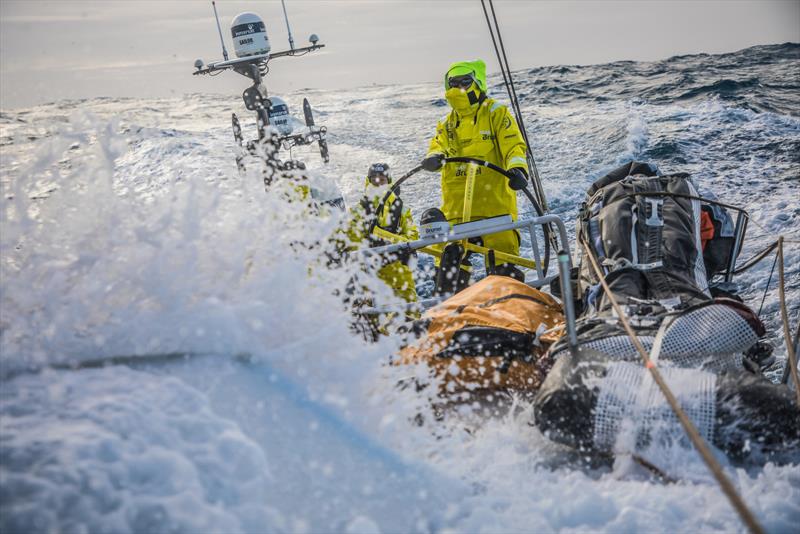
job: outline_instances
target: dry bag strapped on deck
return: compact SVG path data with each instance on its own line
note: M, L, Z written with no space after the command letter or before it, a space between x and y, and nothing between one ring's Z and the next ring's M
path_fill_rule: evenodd
M606 280L614 293L623 302L630 298L653 300L679 298L684 302L709 299L708 285L700 235L701 215L701 201L685 197L698 197L697 192L685 173L657 176L655 168L648 164L632 162L599 179L589 189L589 198L582 208L579 223L579 247L588 249L581 252L594 254L604 271ZM599 282L585 258L579 270L584 291ZM589 294L587 304L599 310L609 309L610 305L605 298L594 299L594 294Z
M649 449L675 445L690 448L684 431L664 398L641 363L608 357L594 350L581 348L576 354L565 353L558 358L534 400L536 426L551 440L585 451L594 451L602 454L647 453ZM734 461L760 465L768 461L779 463L796 463L800 458L800 412L794 404L792 392L784 384L773 384L766 379L743 371L730 371L720 374L706 370L664 365L659 366L661 375L673 391L677 400L703 437L724 452Z
M552 341L560 335L560 331L547 334L542 333L564 323L561 307L552 297L511 278L503 276L489 276L426 312L419 324L423 336L415 343L402 350L398 364L408 364L426 362L441 380L442 394L454 401L457 394L466 392L521 391L536 391L547 369L542 356Z
M577 322L578 349L571 350L565 338L552 345L549 352L554 365L533 400L536 426L552 440L583 450L607 454L645 452L652 446L677 443L689 445L684 432L641 360L641 356L619 321L605 294L600 295L599 282L586 255L593 254L604 270L604 276L646 353L702 435L733 459L744 461L797 461L800 450L800 413L793 406L789 389L746 371L748 361L758 361L765 346L759 341L767 331L755 313L741 302L725 298L712 299L708 293L701 237L703 204L685 174L657 176L651 165L632 163L605 176L593 184L579 222L579 244L582 253L581 282L586 285L590 311ZM709 226L726 238L715 220L724 224L725 212L706 215L706 252L711 241Z

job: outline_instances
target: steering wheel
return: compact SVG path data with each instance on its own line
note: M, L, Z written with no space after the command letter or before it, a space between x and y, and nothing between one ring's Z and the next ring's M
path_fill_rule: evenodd
M408 179L418 173L423 167L420 165L415 167L401 177L393 183L378 205L375 219L370 223L369 234L372 233L381 217L386 203L391 195ZM510 179L514 176L508 171L490 162L470 157L452 157L444 159L444 164L453 163L464 163L483 166L488 168ZM542 268L543 276L547 275L550 257L551 241L551 231L549 223L542 226L544 237L544 253L542 261ZM544 214L540 204L535 198L526 186L522 191L531 204L537 216L543 216Z

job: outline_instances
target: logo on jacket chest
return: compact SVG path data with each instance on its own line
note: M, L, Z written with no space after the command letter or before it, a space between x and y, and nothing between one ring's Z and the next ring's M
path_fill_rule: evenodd
M487 130L485 131L479 131L477 135L473 137L461 137L459 140L462 146L467 146L475 142L495 140L495 137L491 131Z
M467 166L462 165L457 168L455 174L456 177L466 177L468 173L467 168ZM479 167L475 170L475 175L479 177L482 173L482 169L483 168Z

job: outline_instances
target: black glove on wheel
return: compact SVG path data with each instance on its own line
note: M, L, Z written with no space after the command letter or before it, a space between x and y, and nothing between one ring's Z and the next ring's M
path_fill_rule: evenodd
M442 154L434 154L427 157L421 162L422 167L427 171L431 172L435 172L439 171L442 167L444 162L445 156Z
M524 189L527 185L527 175L525 171L521 168L515 167L509 171L513 176L509 178L509 186L512 190L517 191Z

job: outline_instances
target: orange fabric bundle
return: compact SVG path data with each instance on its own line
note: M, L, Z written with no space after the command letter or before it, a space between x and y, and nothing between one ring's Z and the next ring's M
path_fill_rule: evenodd
M427 335L401 351L398 364L426 362L442 380L443 394L480 390L519 390L536 391L549 367L543 356L550 344L561 336L562 328L554 328L564 323L560 304L549 295L511 278L500 276L489 276L426 312L421 319L427 323ZM498 370L504 360L511 360L506 373Z
M700 235L701 239L702 249L705 250L707 242L714 238L715 232L714 224L710 215L706 210L701 210L701 224Z

